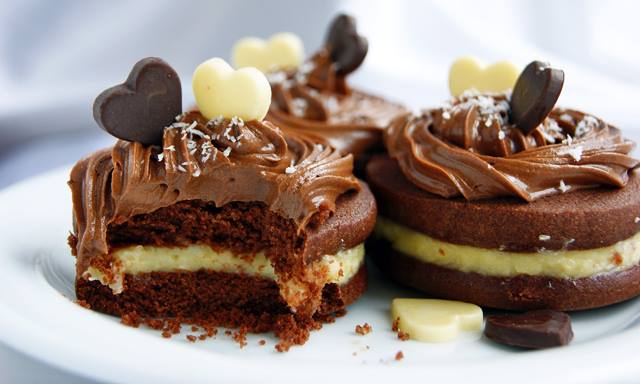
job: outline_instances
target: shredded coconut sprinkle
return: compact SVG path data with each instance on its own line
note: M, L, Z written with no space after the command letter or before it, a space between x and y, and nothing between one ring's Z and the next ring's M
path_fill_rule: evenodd
M295 166L294 165L294 160L292 160L291 163L291 165L285 169L285 173L287 174L291 174L295 172L296 170Z
M232 149L230 148L232 147L228 147L223 151L223 155L226 157L229 157L230 154Z
M272 151L276 148L275 147L273 143L268 143L268 144L262 147L261 150L266 151Z
M547 241L551 239L551 236L550 235L540 234L542 235L538 235L540 236L538 237L540 241Z
M578 147L569 148L565 153L569 154L576 162L580 161L582 156L583 151L583 147L581 146L576 146Z
M571 187L570 185L566 185L563 180L561 180L559 185L558 190L559 190L563 193L564 193L571 189Z

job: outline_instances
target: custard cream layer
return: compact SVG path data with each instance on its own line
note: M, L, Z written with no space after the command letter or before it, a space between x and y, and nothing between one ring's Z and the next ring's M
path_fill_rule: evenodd
M532 253L518 253L453 244L438 240L383 217L378 217L374 235L390 242L394 249L422 261L464 272L474 272L489 276L508 277L523 274L528 275L575 279L624 270L636 265L640 262L640 233L607 247L582 250L548 250Z
M122 291L121 276L125 274L137 274L141 273L210 270L218 272L235 273L276 280L277 276L267 257L261 252L254 255L239 256L228 250L217 251L206 245L191 245L183 248L173 247L162 247L137 245L119 249L111 254L115 260L113 264L116 281L106 281L104 274L94 267L88 267L86 274L90 280L98 280L107 285L117 292ZM340 251L333 255L325 255L319 260L313 263L312 268L323 273L327 282L341 284L348 282L358 271L364 260L364 244L360 244L352 248Z

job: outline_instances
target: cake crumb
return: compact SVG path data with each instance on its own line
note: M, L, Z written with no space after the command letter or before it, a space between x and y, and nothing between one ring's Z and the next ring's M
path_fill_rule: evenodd
M395 356L395 360L398 361L402 360L404 357L404 355L402 351L398 351Z
M244 348L247 344L247 340L246 335L247 335L247 331L245 328L241 328L241 329L233 333L233 340L237 342L239 344L240 348Z
M173 334L179 334L181 329L181 320L177 319L171 319L166 321L165 330L170 332Z
M407 333L402 331L398 331L397 334L398 339L402 341L406 341L410 339L410 335Z
M372 330L372 326L365 322L363 325L356 325L355 329L355 333L359 335L363 336L370 333Z
M131 313L126 313L121 316L121 320L120 322L124 325L130 326L136 328L138 328L143 321L140 317L136 312L129 312Z
M211 326L206 326L204 327L206 331L206 336L211 337L216 336L218 331L215 327Z
M163 330L161 334L162 336L162 337L166 338L170 338L172 337L172 333L170 331L164 330L164 332Z
M145 321L146 325L155 330L162 330L164 327L164 321L157 319L151 319L149 320Z
M400 319L398 316L393 322L391 327L392 331L397 332L398 332L399 329L399 325Z
M91 309L91 305L87 302L84 300L76 300L76 304L77 304L82 307L86 309Z
M260 346L264 346L266 344L266 340L262 339L261 340L260 339L258 343Z
M191 326L191 331L194 332L198 331L198 327L194 325Z
M614 252L612 259L611 259L613 263L617 265L621 265L623 263L623 259L620 253L618 252Z
M189 342L194 343L197 339L197 337L193 335L187 335L186 338Z

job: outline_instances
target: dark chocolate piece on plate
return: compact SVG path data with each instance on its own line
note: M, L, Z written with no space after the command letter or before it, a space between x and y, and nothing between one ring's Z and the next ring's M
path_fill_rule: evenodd
M552 310L536 310L523 313L518 313L491 315L487 317L484 333L490 339L499 343L511 346L530 349L538 349L561 346L568 344L573 337L573 332L571 326L571 319L566 313Z
M512 121L518 129L527 134L541 124L554 107L563 87L564 79L564 72L559 69L551 68L549 64L541 61L533 61L524 69L518 78L512 92L510 104Z
M181 87L180 80L175 70L164 61L158 58L148 57L136 63L125 82L105 90L96 98L93 108L94 119L100 127L115 137L128 141L139 142L146 145L161 144L164 128L175 122L175 117L181 113L182 109Z
M356 22L354 18L344 14L339 14L331 23L326 39L326 43L329 48L331 58L336 67L336 72L341 75L345 75L352 72L360 66L366 56L368 49L368 42L366 38L358 34L356 26Z

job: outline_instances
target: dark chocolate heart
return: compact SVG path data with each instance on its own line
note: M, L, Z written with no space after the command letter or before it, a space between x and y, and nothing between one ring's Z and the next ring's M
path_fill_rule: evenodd
M340 14L331 22L326 40L326 44L329 48L330 56L335 65L337 74L341 75L345 75L352 72L360 66L366 56L368 49L368 43L366 38L357 34L356 22L354 18L344 14Z
M127 79L124 83L110 88L104 91L96 98L93 108L94 119L100 127L112 135L123 140L139 142L148 145L161 144L164 128L171 124L182 109L181 88L180 80L175 70L164 61L158 58L149 57L138 61L132 69Z
M566 313L550 310L536 310L518 314L516 313L493 315L487 317L484 333L490 339L499 343L517 347L532 349L537 349L553 347L565 345L569 343L573 337L570 317Z
M551 68L549 64L541 61L533 61L525 68L519 76L513 89L510 103L511 115L511 120L515 125L519 129L525 134L529 133L544 121L553 108L561 92L564 81L564 72L559 69Z

